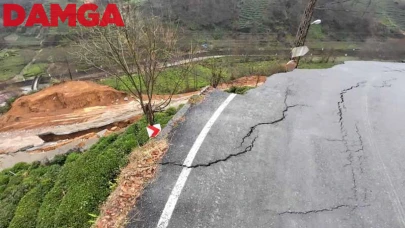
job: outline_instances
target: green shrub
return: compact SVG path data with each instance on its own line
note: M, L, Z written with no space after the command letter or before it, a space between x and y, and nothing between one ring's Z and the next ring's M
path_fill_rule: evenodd
M67 158L67 155L65 154L61 154L63 155L56 155L50 162L50 164L54 165L53 164L63 165L65 162Z
M55 217L55 227L81 227L85 226L90 218L87 214L98 214L98 207L108 196L110 192L109 183L112 180L118 175L122 166L126 164L127 156L138 143L135 136L129 131L121 135L110 145L103 150L92 150L84 154L73 163L70 171L66 177L66 193L61 202Z
M54 166L49 166L45 168L47 171L42 177L38 184L32 189L23 197L19 203L14 216L8 228L18 228L22 227L31 228L35 228L36 224L37 214L40 207L43 199L50 189L53 187L54 181L60 169L60 165L52 165Z
M5 106L0 107L0 114L4 114L8 112L11 108L11 105L10 107L7 103Z
M72 153L67 156L65 163L70 163L76 161L81 155L80 153L74 152L76 153Z
M10 169L6 171L10 171L11 169L13 173L9 181L7 186L0 196L0 227L7 227L13 218L14 217L14 213L20 201L24 196L28 192L37 185L43 175L48 171L46 167L39 167L35 164L31 165L21 163Z
M166 110L166 114L173 116L177 113L177 109L173 107L171 107Z
M49 165L44 166L37 162L30 165L23 163L19 163L12 168L0 172L0 228L7 227L31 227L46 228L89 227L91 218L88 214L99 214L99 207L111 192L110 183L114 181L119 174L122 167L127 164L127 157L135 147L145 145L149 139L146 129L147 121L143 117L140 121L130 127L122 135L113 135L103 138L84 153L72 153L68 155L58 156ZM155 114L156 121L164 127L178 110L171 108L164 112Z
M29 169L31 165L30 165L26 163L17 163L17 164L12 167L13 168L7 169L2 171L2 173L9 173L7 174L14 173L16 174L21 171L25 171Z
M68 159L69 160L62 169L53 188L48 193L45 197L43 202L39 210L37 221L37 227L49 228L50 227L56 227L55 225L58 209L66 193L69 189L69 184L74 186L86 181L86 173L81 173L80 177L77 173L87 168L86 162L89 160L91 162L96 155L101 152L105 150L112 143L117 139L117 135L111 135L111 136L103 138L97 143L90 148L90 150L85 153L74 160L72 159L75 155ZM76 183L73 181L68 183L68 178L75 175L77 179ZM88 173L88 176L90 176L94 173Z
M34 77L38 75L46 73L46 70L48 66L48 64L43 63L40 63L36 64L32 64L28 67L24 69L23 74L23 75L25 78Z
M13 167L9 169L6 169L0 172L0 200L6 197L7 195L6 189L13 186L18 185L22 182L23 178L23 173L27 171L30 167L31 166L25 163L18 163Z
M57 180L58 182L53 187L46 195L39 209L37 219L37 227L42 227L47 228L54 227L55 214L58 207L63 197L65 189L63 188L64 184L61 181L59 177ZM63 171L65 170L65 166L62 170Z
M0 186L7 185L9 181L9 179L10 179L8 175L0 174ZM0 193L1 195L1 191Z
M8 112L11 109L12 105L16 99L17 100L20 97L24 95L22 95L20 96L12 97L7 99L6 102L5 106L1 107L0 108L0 114L4 114Z
M48 228L51 227L87 227L91 224L87 223L91 218L89 214L99 214L99 205L107 198L111 191L109 183L115 179L119 174L122 167L126 165L127 161L127 156L135 147L144 145L149 139L146 129L147 123L146 118L142 119L127 129L126 132L119 136L111 136L103 139L89 150L70 163L67 162L60 175L56 184L46 197L41 207L38 219L38 227ZM175 113L173 109L169 111L156 114L156 122L160 123L164 127Z
M37 214L38 210L41 205L41 197L46 194L53 185L48 180L47 182L43 181L38 186L34 188L25 195L21 200L17 208L14 216L9 226L11 228L27 227L32 227L32 228L36 227L36 222Z
M4 175L0 175L0 196L1 194L5 189L9 181L9 176Z
M20 184L20 185L7 188L3 193L7 193L4 198L1 199L0 204L1 205L0 210L0 228L4 228L8 227L9 223L13 217L14 216L14 212L20 200L24 195L30 188L31 187L25 184Z

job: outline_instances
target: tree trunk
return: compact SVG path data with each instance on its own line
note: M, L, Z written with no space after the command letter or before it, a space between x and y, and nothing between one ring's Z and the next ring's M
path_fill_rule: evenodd
M146 116L148 123L150 126L154 125L154 114L151 103L149 103L145 105L145 109L144 112Z

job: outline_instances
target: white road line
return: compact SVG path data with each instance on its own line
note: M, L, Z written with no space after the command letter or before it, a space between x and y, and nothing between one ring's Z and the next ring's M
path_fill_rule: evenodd
M196 155L210 130L215 122L221 114L231 101L235 98L236 94L231 94L221 105L216 111L206 124L194 143L187 156L183 164L185 167L183 168L167 202L159 220L157 228L166 228L170 221L173 212L177 203L179 197L185 184L192 169L187 167L191 166Z

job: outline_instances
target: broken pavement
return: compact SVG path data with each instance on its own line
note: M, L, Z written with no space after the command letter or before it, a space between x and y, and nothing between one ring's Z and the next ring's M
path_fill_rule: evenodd
M405 81L399 74L405 68L404 64L367 62L350 62L330 69L322 70L299 70L270 77L264 85L234 99L223 112L211 129L197 154L192 166L186 168L193 168L181 193L168 227L289 227L299 224L303 227L400 227L404 220L402 203L405 199L402 187L405 180L403 167L404 159L403 125L405 113L405 101L401 99ZM163 159L156 179L147 188L129 217L128 227L155 227L175 183L183 167L183 162L199 133L211 116L228 95L221 92L213 92L199 105L192 107L186 115L185 121L176 128L171 138L169 151Z

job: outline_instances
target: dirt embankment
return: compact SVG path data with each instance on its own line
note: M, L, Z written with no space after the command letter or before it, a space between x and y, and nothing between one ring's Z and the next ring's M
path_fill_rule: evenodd
M77 110L87 108L99 106L109 106L113 104L118 104L124 102L124 98L128 96L125 93L115 90L107 86L103 86L92 82L84 81L70 81L47 88L37 93L19 98L14 102L10 111L3 116L0 117L0 132L9 130L20 129L20 126L26 129L33 125L37 121L41 122L46 125L50 125L54 118L58 118L62 115L72 113Z
M93 82L85 81L69 81L45 89L37 93L21 97L14 102L10 111L0 117L0 132L16 130L23 130L53 126L58 126L83 123L95 118L96 116L105 115L106 112L119 112L119 109L123 109L122 105L126 106L133 100L128 94L116 90L110 87L97 84ZM259 86L265 82L268 77L260 76L250 76L237 79L229 83L225 83L218 86L219 89L227 89L232 86ZM191 93L181 94L173 96L173 100L177 100L190 97L196 93ZM154 95L153 100L163 100L169 97L166 95Z
M218 89L226 90L233 86L238 87L242 87L246 86L251 87L255 87L260 86L266 82L267 78L266 76L250 76L246 77L242 77L232 81L228 83L223 83L218 86Z
M130 124L142 115L142 111L141 107L137 101L129 95L109 87L86 81L71 81L56 85L40 91L34 94L22 97L15 101L10 111L4 115L0 117L0 153L11 153L19 150L23 148L34 147L42 151L46 151L46 142L63 141L84 137L88 134L93 134L104 129L110 130L114 128L119 130ZM240 78L232 82L220 85L218 88L224 90L234 86L259 86L264 83L266 77L249 76ZM198 94L199 90L191 93L181 94L173 96L171 106L176 107L187 102L194 95ZM167 95L154 95L153 99L156 103L168 98Z

